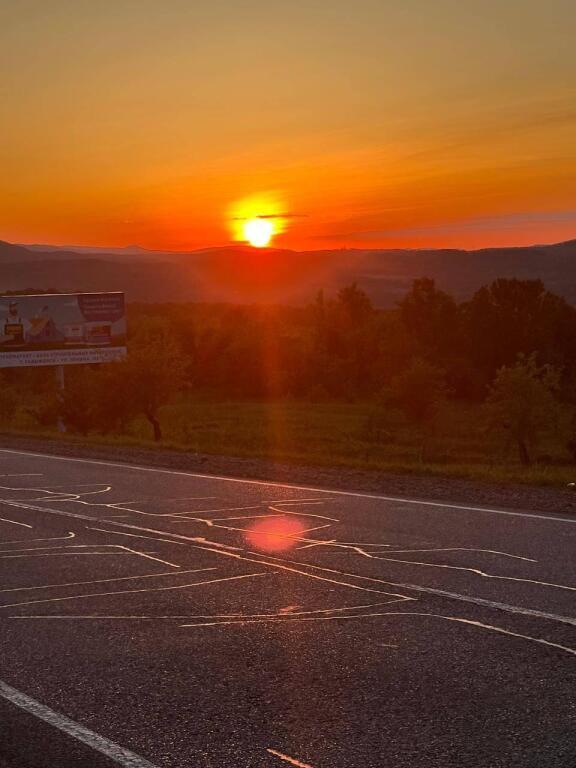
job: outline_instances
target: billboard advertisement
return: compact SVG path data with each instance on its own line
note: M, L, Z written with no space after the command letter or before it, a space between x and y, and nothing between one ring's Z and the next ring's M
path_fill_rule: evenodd
M124 294L119 292L109 293L89 293L0 296L0 368L12 367L103 363L121 359L126 355L126 323Z

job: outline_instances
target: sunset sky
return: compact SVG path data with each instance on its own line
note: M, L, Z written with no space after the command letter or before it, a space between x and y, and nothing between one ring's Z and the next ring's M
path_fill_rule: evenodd
M576 237L576 3L572 0L225 0L0 0L0 239L7 241L185 249L228 244L234 237L233 215L248 199L258 214L259 199L287 216L274 245L297 249L503 245L558 241Z

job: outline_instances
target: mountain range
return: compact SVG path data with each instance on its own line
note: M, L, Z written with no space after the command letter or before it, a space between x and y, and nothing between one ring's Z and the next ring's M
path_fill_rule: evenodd
M461 300L468 298L479 287L501 277L542 280L548 289L576 304L576 239L558 244L475 250L436 249L426 250L393 249L296 251L276 249L254 249L244 246L232 246L183 252L153 251L134 246L108 249L76 246L20 245L0 241L0 292L29 289L67 291L125 290L128 301L163 302L203 301L210 302L299 304L311 301L320 289L332 294L344 285L355 282L368 293L376 306L391 307L401 298L416 277L433 277L438 286Z

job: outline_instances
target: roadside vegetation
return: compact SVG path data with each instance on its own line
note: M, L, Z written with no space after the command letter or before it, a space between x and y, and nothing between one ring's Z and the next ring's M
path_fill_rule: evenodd
M61 396L50 369L12 369L1 373L0 422L3 431L55 435L59 412L69 429L63 438L168 447L202 453L268 457L289 462L563 485L576 476L576 308L546 291L540 281L500 280L478 291L470 301L459 304L427 279L420 279L395 310L377 311L364 293L352 284L330 299L321 294L306 308L252 307L213 305L131 305L129 314L130 354L126 362L102 366L66 368L66 390Z

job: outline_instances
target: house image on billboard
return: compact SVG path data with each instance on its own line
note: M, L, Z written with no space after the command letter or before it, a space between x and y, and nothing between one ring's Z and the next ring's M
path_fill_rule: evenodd
M64 334L59 330L50 314L48 306L44 306L38 314L30 319L30 325L26 334L26 340L31 343L48 343L60 341L64 338Z

